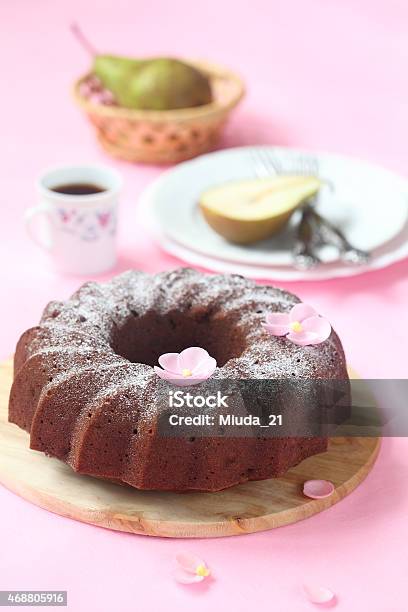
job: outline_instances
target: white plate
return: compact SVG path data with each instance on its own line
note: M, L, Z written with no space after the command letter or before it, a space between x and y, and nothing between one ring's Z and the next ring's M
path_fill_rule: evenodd
M322 278L359 273L364 270L343 265L336 260L335 249L325 249L321 254L325 264L314 271L299 272L292 267L291 250L293 243L293 230L291 226L277 237L253 246L240 246L229 243L216 234L206 223L201 215L197 205L201 192L211 186L231 180L254 176L254 154L259 148L243 147L212 153L182 164L162 174L142 195L142 211L149 216L149 224L164 248L193 263L208 261L199 265L227 271L226 263L235 268L250 267L258 268L247 275L259 277L260 269L264 270L262 278ZM407 221L407 207L408 181L382 168L361 161L328 154L321 154L286 148L260 147L266 152L286 171L291 171L309 159L317 160L320 176L330 181L334 189L323 188L318 204L318 211L341 227L355 247L373 251L374 260L369 267L377 267L386 253L377 251L401 232ZM274 268L265 275L266 268Z
M216 272L241 274L249 278L278 281L309 281L322 280L340 277L353 276L371 271L378 270L408 257L408 224L403 231L385 247L380 248L377 256L373 257L369 264L364 266L349 266L339 263L329 263L308 271L299 270L285 266L267 267L247 265L208 257L183 247L163 236L157 238L164 250L170 254L177 257L191 265L199 266Z

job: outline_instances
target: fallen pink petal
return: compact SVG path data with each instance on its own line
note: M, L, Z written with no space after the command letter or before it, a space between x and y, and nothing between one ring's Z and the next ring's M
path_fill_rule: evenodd
M177 566L174 573L175 580L183 584L191 584L201 582L210 575L210 571L204 560L197 556L189 553L179 553L176 557Z
M332 495L335 489L334 483L326 480L309 480L304 483L303 490L304 495L313 499L320 499L328 497Z
M317 604L325 604L333 600L335 596L334 592L330 589L326 587L316 585L304 584L303 589L306 595L310 602Z

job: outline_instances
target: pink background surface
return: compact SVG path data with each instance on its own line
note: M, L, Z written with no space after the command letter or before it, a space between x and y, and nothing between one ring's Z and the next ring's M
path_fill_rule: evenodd
M112 163L125 177L120 232L120 270L133 267L153 272L178 266L180 262L164 254L148 237L140 233L134 219L139 193L161 170L111 161L98 149L90 128L70 98L69 89L74 78L88 68L88 59L69 34L68 23L75 17L101 50L132 54L171 54L207 58L237 69L248 82L248 96L228 126L222 145L269 144L304 146L364 157L407 175L406 146L408 139L407 23L408 9L405 0L267 0L147 1L101 0L37 1L4 0L0 6L1 127L0 256L2 333L0 339L0 358L11 355L20 332L36 323L47 300L66 298L79 284L78 279L57 277L47 266L45 256L27 241L21 220L24 208L35 203L33 183L42 168L59 163L85 161ZM339 505L302 523L265 533L220 540L176 541L121 534L87 526L45 512L0 487L0 589L68 589L70 611L193 610L311 610L299 587L306 578L330 587L338 594L337 608L345 611L402 612L407 609L405 590L406 581L408 441L401 439L385 440L377 465L364 484ZM385 270L358 277L325 282L284 284L329 317L343 339L349 361L365 377L405 377L407 373L406 298L408 294L407 260ZM187 549L205 557L216 579L197 588L182 587L174 583L170 574L175 553Z

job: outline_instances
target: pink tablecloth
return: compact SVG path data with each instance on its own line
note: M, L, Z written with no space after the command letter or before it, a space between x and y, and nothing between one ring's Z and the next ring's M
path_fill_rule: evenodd
M238 69L248 82L248 96L226 131L223 147L259 143L306 146L360 156L405 173L408 135L408 40L406 34L408 7L404 0L289 0L208 0L201 2L154 0L139 2L120 0L5 1L0 6L1 148L1 197L0 240L2 330L0 352L3 358L12 353L19 333L38 320L42 307L50 298L63 298L77 287L78 279L60 278L47 269L44 257L26 239L21 220L23 208L34 203L33 181L43 167L66 161L96 161L114 164L126 177L120 233L120 270L133 267L155 272L181 264L165 254L140 232L134 219L139 193L161 170L113 162L100 152L87 124L68 96L72 80L88 67L88 59L69 34L68 23L76 18L99 49L130 54L173 54L207 58ZM407 610L406 581L408 443L404 439L385 440L377 465L364 484L342 503L307 521L271 532L228 539L181 542L120 534L84 525L46 513L0 487L0 589L66 589L69 593L69 610L81 611L232 610L309 610L313 606L305 601L299 586L306 579L332 587L337 592L339 611L402 612ZM407 373L407 261L381 271L355 278L319 283L286 284L328 316L342 336L350 364L367 377L404 377ZM181 548L200 553L212 567L215 579L201 588L183 588L172 582L171 571L173 557Z

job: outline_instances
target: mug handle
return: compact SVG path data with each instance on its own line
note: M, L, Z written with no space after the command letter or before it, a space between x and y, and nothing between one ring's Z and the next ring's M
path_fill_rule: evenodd
M50 228L51 223L50 208L48 204L43 202L35 206L27 209L24 214L24 223L29 236L37 245L46 250L51 251L54 245L51 235ZM41 215L47 218L47 222L48 228L45 236L42 240L34 230L33 225L34 219L40 215Z

